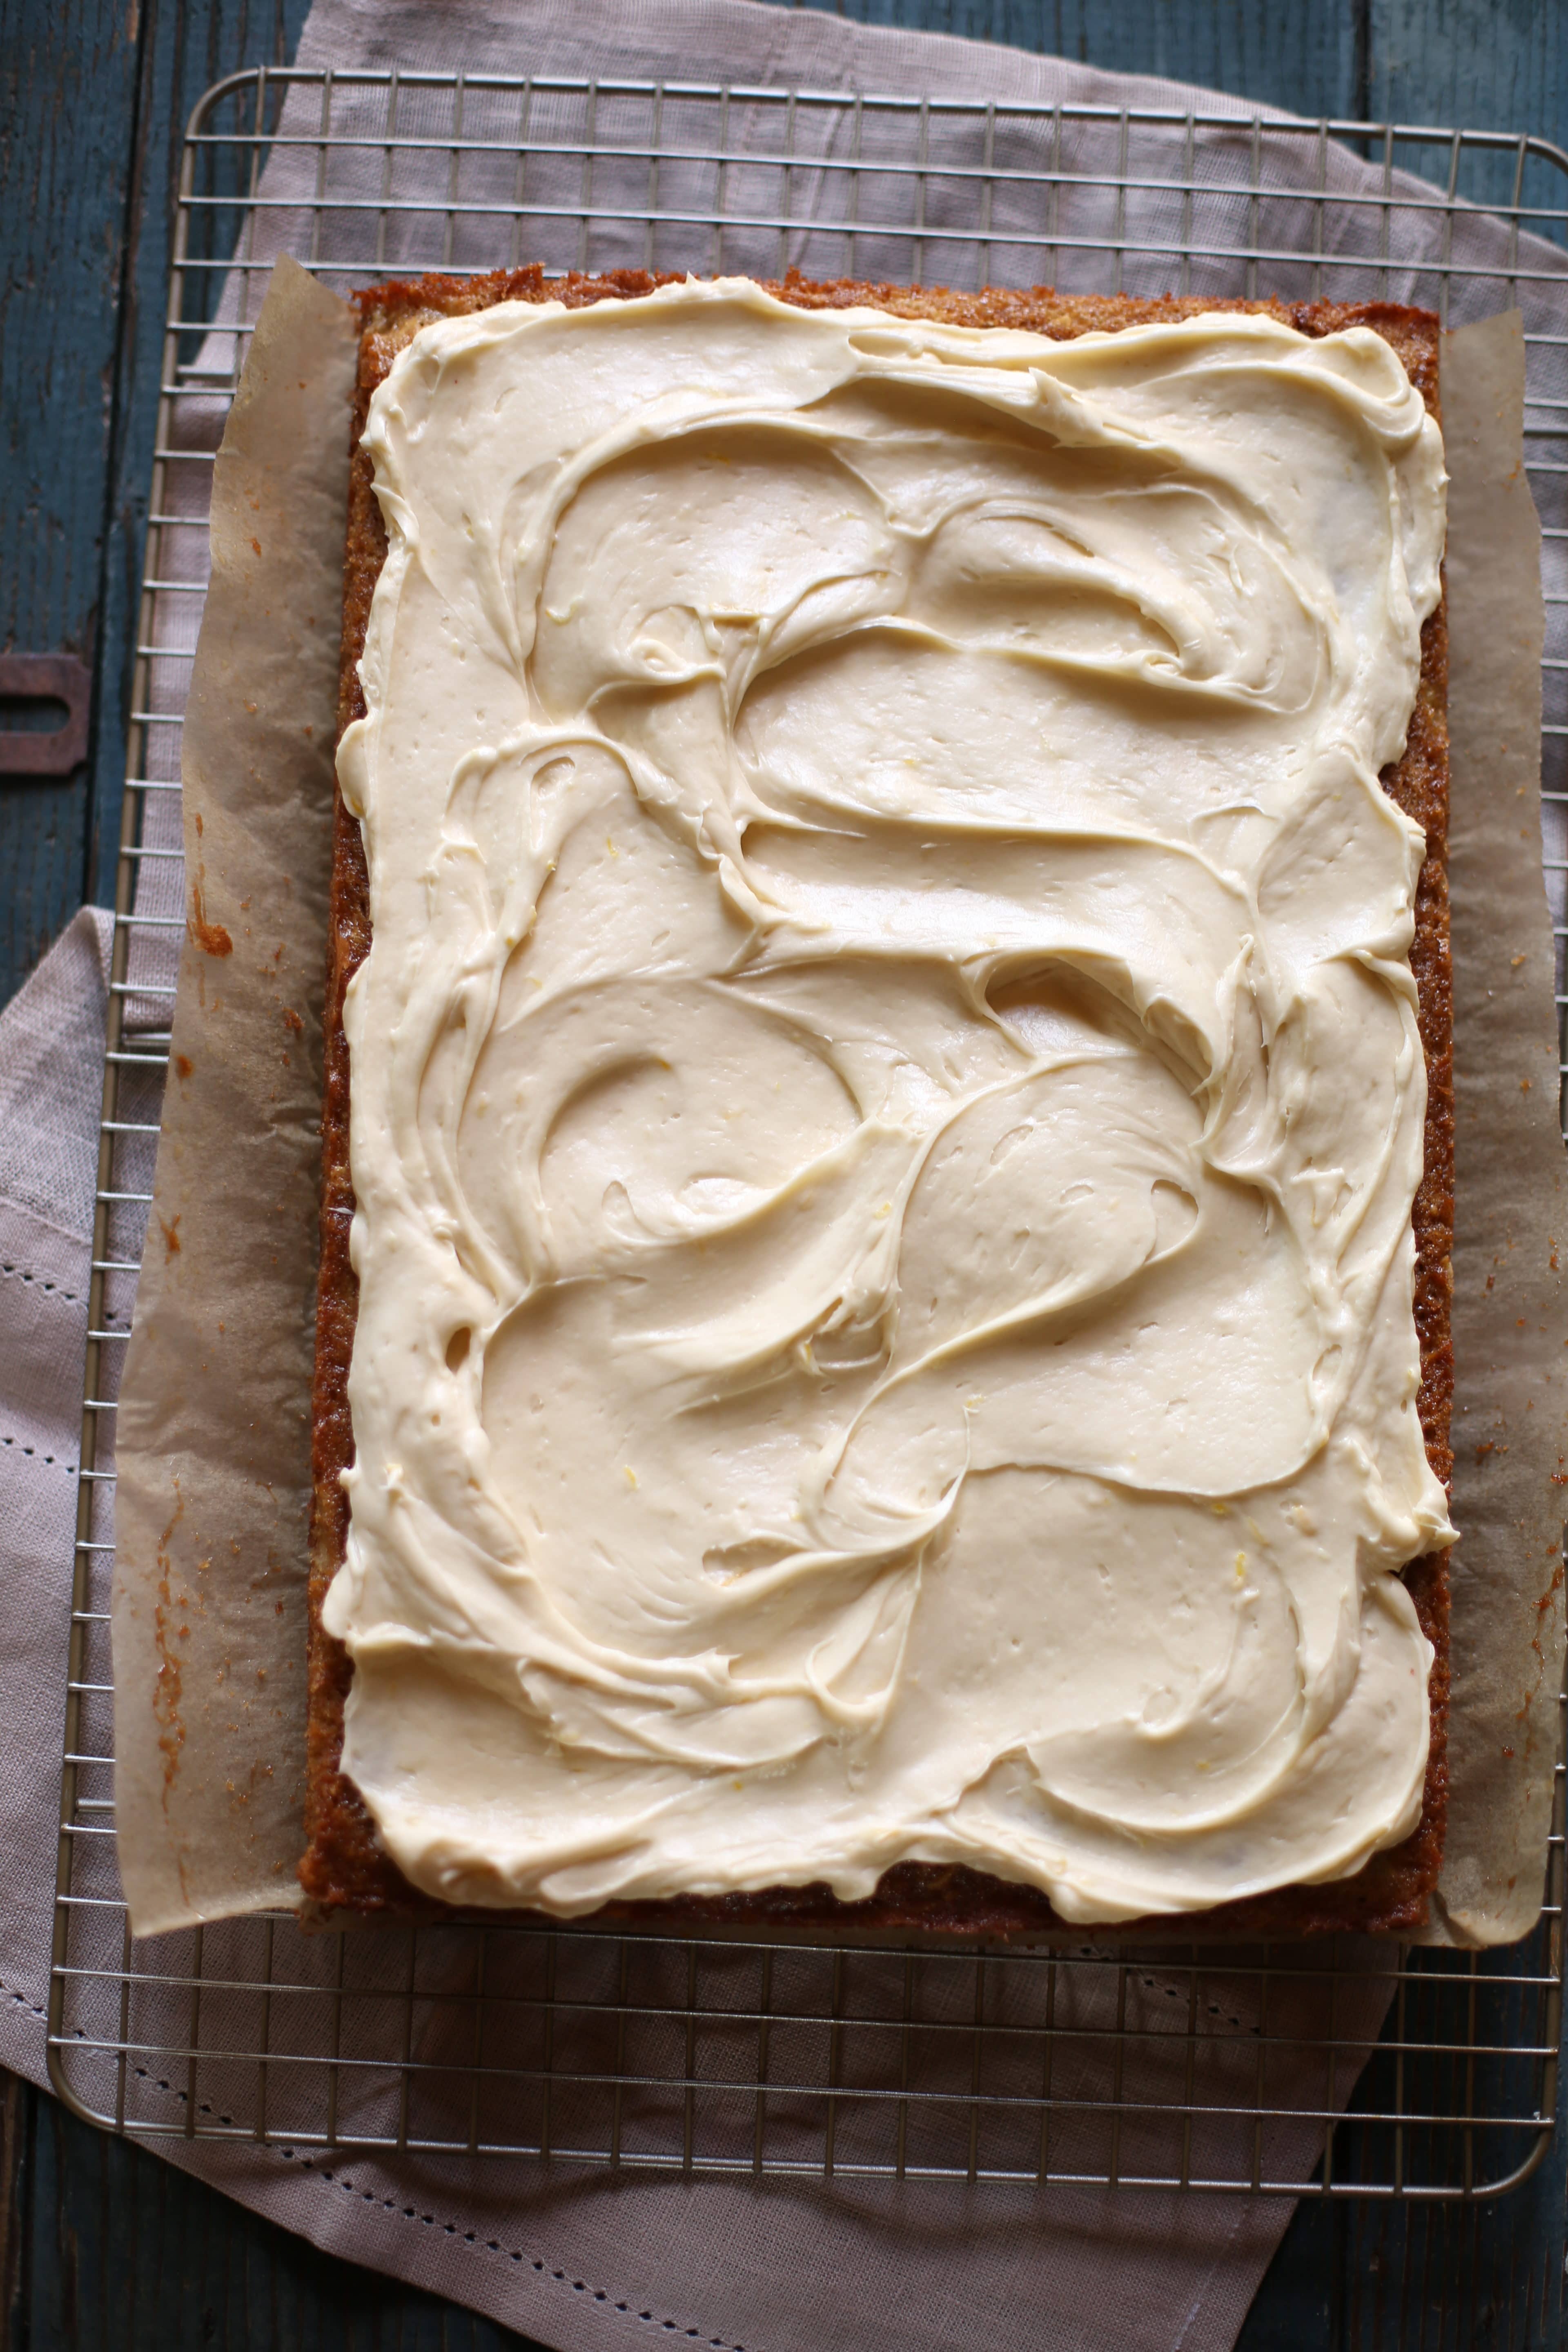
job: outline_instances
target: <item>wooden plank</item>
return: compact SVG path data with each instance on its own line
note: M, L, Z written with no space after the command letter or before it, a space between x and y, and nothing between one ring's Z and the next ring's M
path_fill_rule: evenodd
M1429 123L1536 132L1568 150L1568 11L1556 5L1533 5L1528 0L1368 0L1368 113L1415 124Z
M0 2072L0 2347L25 2342L26 2282L25 2262L26 2190L30 2176L28 2159L33 2092L16 2077Z
M1152 74L1215 88L1314 118L1326 116L1532 131L1568 150L1568 8L1531 0L1233 0L1226 6L1184 5L1184 0L805 0L805 4L867 23L942 31L1067 58L1117 72Z
M1358 112L1359 8L1350 0L1228 0L1228 5L1190 5L1190 0L804 0L805 4L865 23L947 33L1068 58L1119 72L1157 75L1226 90L1313 116Z
M0 0L0 41L5 104L20 134L0 140L0 415L5 421L0 446L0 647L19 653L68 650L91 663L100 634L100 587L121 268L125 228L125 169L137 42L122 0L77 0L69 9ZM83 896L89 776L85 764L68 782L0 781L0 1002L5 998L68 919Z
M1090 0L1038 0L1035 9L1050 35L1042 45L1051 52L1116 72L1151 74L1231 92L1315 117L1355 111L1357 41L1354 7L1321 5L1321 0L1239 0L1239 5L1195 7L1172 5L1172 0L1121 0L1110 8ZM977 0L967 0L971 13L977 13Z

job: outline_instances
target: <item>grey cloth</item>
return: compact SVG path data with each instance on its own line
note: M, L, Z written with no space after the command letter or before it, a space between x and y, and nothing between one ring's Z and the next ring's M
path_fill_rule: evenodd
M71 1570L79 1491L79 1449L106 1003L109 917L83 908L38 969L0 1013L0 1874L6 1891L0 1937L0 2059L38 2078L47 1994Z
M964 2185L605 2177L462 2158L310 2158L275 2147L170 2139L166 2155L316 2242L464 2301L562 2348L645 2341L650 2328L738 2352L1047 2346L1084 2352L1203 2352L1230 2345L1287 2217L1284 2200ZM1124 246L1123 284L1146 292L1180 283L1179 265L1158 251L1189 232L1224 248L1313 244L1316 193L1384 194L1381 173L1315 141L1268 152L1269 193L1256 208L1221 188L1247 160L1251 110L1238 101L959 41L868 28L742 0L643 0L587 9L558 0L318 0L300 43L300 63L704 79L734 83L731 134L745 136L745 84L1219 111L1237 127L1200 131L1192 146L1193 204L1162 187L1119 204L1102 186L1068 187L1047 217L1026 179L999 185L988 222L974 221L973 169L987 158L985 113L927 123L931 175L924 254L889 231L892 195L851 105L801 112L795 204L831 231L737 227L717 251L710 232L673 219L650 244L640 224L583 231L577 166L531 164L523 224L480 208L515 201L514 160L475 158L452 208L445 154L384 151L386 94L338 86L333 125L373 142L331 160L330 191L363 207L327 215L313 255L296 205L315 189L315 148L280 148L268 163L254 262L289 247L321 265L378 250L389 268L514 258L837 273L1103 286ZM102 957L86 917L0 1022L0 1391L27 1446L1 1447L7 1615L0 1777L0 1853L20 1894L0 1931L0 2055L42 2080L43 2032L85 1289L103 998ZM1433 215L1394 214L1384 262L1382 214L1338 205L1324 215L1328 293L1430 299L1443 231ZM991 125L990 162L1092 179L1121 161L1117 125ZM1479 215L1454 237L1473 267L1460 315L1484 316L1513 299L1507 232ZM1564 256L1526 239L1519 297L1531 332L1559 330ZM1179 122L1140 131L1128 160L1155 180L1183 171L1188 133ZM659 200L672 215L710 212L717 195L710 165L666 166ZM399 135L450 136L453 98L406 83L400 91ZM515 97L468 88L465 134L516 137ZM1371 1973L1337 2031L1351 2045L1375 2033L1387 1981ZM581 98L540 91L530 135L581 129ZM731 214L773 210L762 173L735 171L725 194ZM1246 268L1232 258L1188 273L1192 291L1242 292ZM179 872L170 860L149 872L142 909L179 909ZM1305 2179L1322 2136L1305 2121L1274 2152ZM223 316L250 320L263 283L235 275ZM647 104L608 91L598 100L601 138ZM1266 290L1310 294L1310 264L1267 270ZM285 128L306 139L321 118L312 92L289 100ZM388 191L426 201L416 220L374 214ZM1277 2089L1310 2107L1321 2101L1321 2071ZM615 163L597 168L592 203L613 212L617 180ZM143 943L134 978L166 984L167 961ZM156 806L151 839L179 840L173 795ZM178 2118L178 2088L152 2084L151 2110ZM211 446L212 421L189 402L188 436ZM1247 2053L1261 2019L1237 2013ZM867 233L849 246L849 205Z

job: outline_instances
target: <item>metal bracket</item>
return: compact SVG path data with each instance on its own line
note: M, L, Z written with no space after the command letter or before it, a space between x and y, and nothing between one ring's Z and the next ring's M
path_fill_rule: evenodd
M52 730L0 728L0 777L65 778L86 760L92 680L89 668L77 657L64 655L0 655L0 701L57 701L66 706L65 724Z

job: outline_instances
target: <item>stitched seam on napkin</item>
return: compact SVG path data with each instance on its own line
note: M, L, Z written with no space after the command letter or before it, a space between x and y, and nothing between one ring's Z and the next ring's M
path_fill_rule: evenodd
M21 1453L47 1465L61 1467L68 1475L76 1475L77 1465L59 1463L52 1454L37 1454L36 1447L22 1443L13 1435L0 1434L0 1444L8 1447L20 1446Z
M0 1276L20 1279L24 1284L32 1286L65 1303L79 1303L80 1295L65 1290L53 1281L37 1276L13 1263L0 1263ZM68 1238L79 1241L81 1236L71 1234Z
M301 2159L302 2168L312 2172L318 2179L369 2204L380 2203L385 2210L426 2226L435 2227L473 2247L476 2252L488 2251L506 2254L513 2263L527 2263L531 2269L638 2321L694 2340L704 2340L710 2352L744 2352L746 2348L717 2336L701 2339L700 2328L692 2325L682 2328L678 2321L668 2317L658 2318L650 2309L636 2310L626 2300L613 2301L606 2291L573 2278L569 2272L551 2266L542 2258L504 2247L499 2240L480 2240L475 2231L463 2231L452 2220L437 2225L435 2216L414 2206L400 2206L395 2198L376 2198L374 2191L356 2190L352 2182L308 2158ZM279 2151L285 2159L291 2158L291 2150Z

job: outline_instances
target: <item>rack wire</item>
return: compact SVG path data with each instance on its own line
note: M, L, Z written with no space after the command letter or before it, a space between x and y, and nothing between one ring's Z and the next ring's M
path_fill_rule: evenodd
M1520 302L1527 324L1527 467L1546 536L1542 826L1561 963L1568 851L1568 155L1531 137L1215 111L1171 112L556 78L262 68L219 82L195 107L184 146L125 782L95 1223L49 2023L51 2079L79 2114L127 2133L258 2142L311 2163L489 2153L630 2170L1107 2184L1435 2200L1493 2197L1525 2178L1544 2154L1556 2105L1563 1960L1563 1787L1559 1765L1545 1910L1534 1933L1510 1951L1463 1955L1342 1939L1305 1946L1127 1948L1083 1938L1040 1951L897 1949L495 1924L400 1927L307 1937L286 1912L132 1944L114 1868L110 1591L115 1400L148 1211L184 901L179 813L179 731L205 584L209 470L272 258L288 249L343 292L396 270L647 267L1092 289L1422 300L1454 323Z

